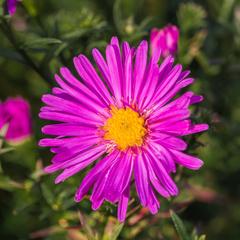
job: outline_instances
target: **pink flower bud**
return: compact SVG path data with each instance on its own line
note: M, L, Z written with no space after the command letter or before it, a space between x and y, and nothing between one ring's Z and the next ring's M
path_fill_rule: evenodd
M21 97L17 97L15 98L8 98L5 102L1 103L0 104L0 131L5 126L7 126L7 130L5 136L4 136L6 140L16 142L22 141L24 140L32 134L31 122L30 107L28 102Z
M177 52L178 48L179 32L179 28L178 30L177 26L169 24L165 27L161 29L153 28L151 31L150 37L151 49L152 54L161 51L161 55L164 57L171 55L173 55Z
M18 2L20 1L16 0L7 0L7 3L8 11L11 16L15 14Z

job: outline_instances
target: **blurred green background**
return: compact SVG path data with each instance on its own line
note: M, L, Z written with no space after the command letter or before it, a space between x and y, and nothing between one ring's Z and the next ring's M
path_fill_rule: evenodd
M209 240L240 240L240 94L240 0L213 0L191 1L167 0L43 0L23 0L18 7L17 13L11 18L4 16L3 6L0 11L0 100L4 100L9 96L21 95L30 101L34 128L34 136L22 145L14 146L14 150L5 153L1 150L0 161L0 239L78 239L125 239L180 239L169 215L169 209L173 209L181 219L190 237L185 239L204 239L203 233ZM43 175L42 167L49 163L51 155L47 149L40 149L36 144L42 136L40 130L44 123L38 119L38 113L41 106L41 95L50 91L50 87L55 85L53 76L61 66L67 66L73 69L72 57L81 52L89 56L92 48L97 47L103 51L111 36L116 35L122 40L126 40L135 45L142 39L149 39L149 34L152 27L162 28L169 23L176 24L180 29L180 45L176 60L191 71L197 82L190 88L203 96L206 100L193 110L196 121L210 123L210 131L201 135L186 138L191 143L188 152L199 155L206 163L198 173L180 168L175 178L181 191L180 197L171 200L161 199L161 209L157 215L152 216L144 209L138 208L138 200L134 197L129 206L129 217L124 225L116 222L116 207L106 203L98 212L93 212L87 199L78 204L73 201L74 193L85 172L73 177L61 185L54 185L54 176ZM8 143L3 143L3 150L8 147ZM5 1L0 0L2 6Z

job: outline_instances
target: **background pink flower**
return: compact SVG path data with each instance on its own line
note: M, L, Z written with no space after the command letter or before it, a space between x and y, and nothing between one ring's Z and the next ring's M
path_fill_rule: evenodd
M178 48L179 34L179 30L177 26L169 24L165 27L161 29L153 28L151 31L150 38L151 50L153 55L153 52L159 52L161 51L162 56L165 57L169 55L173 55L177 52Z
M0 129L8 123L8 127L5 139L11 141L21 141L30 136L32 132L31 127L31 122L30 107L28 102L21 97L18 97L14 98L8 98L5 102L1 103L0 104Z
M7 3L8 11L10 15L14 15L16 11L17 5L19 1L20 0L7 0Z

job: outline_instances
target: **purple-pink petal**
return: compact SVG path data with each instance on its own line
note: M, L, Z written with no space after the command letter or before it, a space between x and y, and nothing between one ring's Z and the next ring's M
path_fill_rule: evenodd
M18 0L7 0L7 3L8 11L11 16L15 14L17 8Z
M178 151L172 150L171 151L171 152L173 155L176 162L181 165L185 167L190 169L195 170L199 169L203 164L203 161L197 158L186 154Z

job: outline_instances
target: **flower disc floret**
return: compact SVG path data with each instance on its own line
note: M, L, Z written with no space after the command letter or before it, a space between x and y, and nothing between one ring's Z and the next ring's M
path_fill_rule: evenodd
M118 149L121 150L125 150L130 147L136 146L140 146L143 144L144 140L144 135L145 137L147 131L144 125L145 123L144 118L140 116L137 112L128 107L119 109L112 106L111 111L111 117L108 118L103 128L105 132L104 139L112 141L116 144Z

